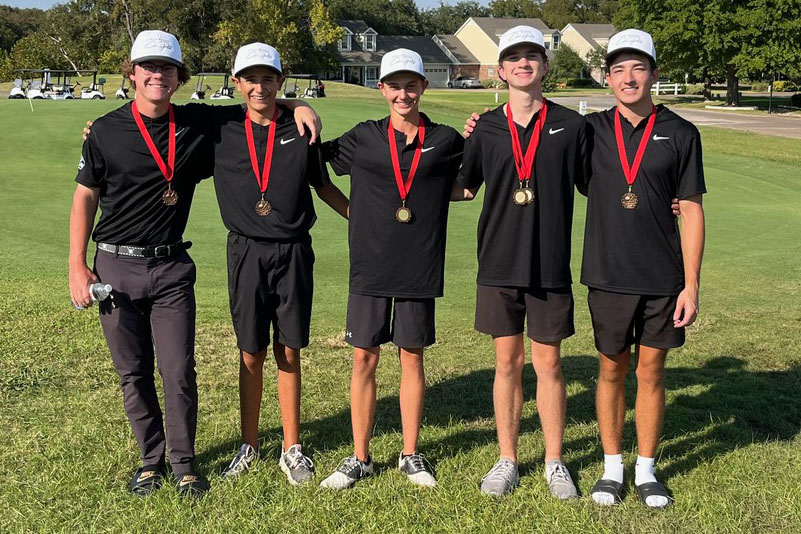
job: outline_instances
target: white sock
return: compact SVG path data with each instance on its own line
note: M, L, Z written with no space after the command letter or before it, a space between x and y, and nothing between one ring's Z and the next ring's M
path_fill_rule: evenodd
M638 455L635 467L635 485L641 485L650 482L656 482L656 479L654 475L654 470L655 458L646 458Z
M638 455L635 467L635 485L640 485L651 482L657 482L654 472L655 458L646 458ZM645 503L649 508L661 508L667 506L669 502L667 497L661 496L648 496Z
M602 479L612 480L622 484L623 478L624 467L622 458L622 454L610 455L604 454L604 472ZM606 492L595 492L590 495L596 503L603 506L610 506L615 504L615 496Z
M604 470L603 479L613 480L619 483L623 483L624 466L622 456L622 454L610 455L604 454Z

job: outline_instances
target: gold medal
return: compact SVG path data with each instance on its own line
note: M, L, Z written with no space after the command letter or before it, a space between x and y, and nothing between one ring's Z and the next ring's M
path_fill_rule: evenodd
M639 201L638 196L631 191L631 187L629 187L629 191L624 194L621 198L621 203L624 209L630 210L635 209Z
M532 189L528 187L523 188L527 198L527 204L534 202L535 197L534 193Z
M262 199L258 201L255 207L255 211L257 215L262 217L266 216L270 214L272 210L271 204L266 199L262 198Z
M411 222L412 217L412 213L410 209L404 205L397 209L395 216L396 220L401 223L407 223Z
M533 198L533 193L530 192L528 193L525 191L529 188L520 188L514 191L513 200L516 205L525 205L529 203L529 198Z
M176 205L178 200L178 196L176 191L169 186L168 189L163 193L163 197L162 199L164 204L168 206L172 206Z

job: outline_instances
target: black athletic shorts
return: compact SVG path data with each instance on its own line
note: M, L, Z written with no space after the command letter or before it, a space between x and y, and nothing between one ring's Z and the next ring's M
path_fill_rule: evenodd
M310 243L264 241L256 240L231 232L228 237L227 252L229 296L231 315L239 349L249 353L256 353L266 349L270 341L270 324L273 329L273 339L288 347L298 349L308 346L313 292L313 274L314 254Z
M528 338L541 343L556 342L571 336L575 333L573 317L574 305L571 287L552 289L485 286L479 284L477 288L475 326L477 331L497 337L517 335L524 331L524 322L527 322Z
M616 293L589 287L588 299L589 309L591 314L596 348L601 354L612 355L619 354L635 343L658 349L668 349L682 346L685 341L685 329L673 327L673 314L676 308L677 296L650 296Z
M369 296L350 293L348 301L345 341L358 348L370 348L391 341L398 347L410 349L425 347L435 343L435 298L407 299Z

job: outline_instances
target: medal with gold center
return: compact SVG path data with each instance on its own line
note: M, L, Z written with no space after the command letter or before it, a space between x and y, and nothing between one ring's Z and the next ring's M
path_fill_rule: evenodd
M391 118L388 121L388 137L391 159L397 187L401 198L401 206L395 211L395 218L397 222L407 224L413 220L413 215L411 210L406 206L407 198L413 182L420 160L424 143L425 133L425 125L421 116L418 120L417 142L408 176L404 182L401 170L395 133Z
M627 210L632 210L636 208L639 202L639 198L637 194L632 191L647 145L654 127L656 116L656 109L654 106L649 116L634 159L633 165L629 166L628 159L624 142L619 110L615 110L615 134L619 157L624 176L628 185L628 191L622 195L620 202L623 208Z
M166 165L152 138L145 126L137 105L135 99L132 105L132 114L139 130L153 158L162 174L166 179L168 186L162 197L163 204L167 206L173 206L177 204L178 198L177 192L172 188L171 183L174 174L174 170L176 150L176 129L174 111L172 105L169 106L169 125L168 148L168 161Z
M255 213L260 217L264 217L270 214L273 208L269 201L265 199L265 194L269 184L271 165L272 161L276 128L277 130L276 120L278 116L278 109L276 105L268 131L268 137L263 169L260 173L258 163L249 111L246 111L245 124L245 129L250 158L253 170L256 177L261 195L260 199L255 206Z
M529 185L533 170L536 153L547 116L547 101L543 99L542 105L528 146L524 156L518 132L514 122L511 107L507 104L506 109L508 126L512 142L512 150L516 169L518 174L519 186L513 193L513 201L516 205L523 206L533 203L535 199L535 192Z

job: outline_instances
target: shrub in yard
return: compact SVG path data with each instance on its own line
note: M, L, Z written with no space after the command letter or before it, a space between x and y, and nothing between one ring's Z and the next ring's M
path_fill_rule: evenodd
M704 91L704 86L701 82L696 84L685 84L685 94L690 95L703 95Z
M798 87L793 81L787 80L781 80L774 82L774 92L791 92L798 91Z
M574 78L566 80L566 87L577 88L585 88L596 87L599 85L593 79L589 78Z
M790 104L792 107L796 107L801 108L801 93L797 93L790 96Z

